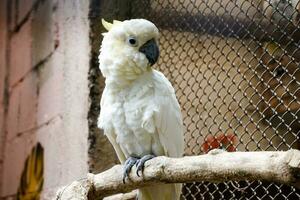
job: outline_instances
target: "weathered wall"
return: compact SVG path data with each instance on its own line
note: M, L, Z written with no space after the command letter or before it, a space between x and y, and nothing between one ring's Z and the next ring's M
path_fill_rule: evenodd
M7 60L6 55L6 51L7 29L7 23L6 25L7 17L7 8L6 1L2 1L4 2L0 4L0 189L2 185L1 181L2 177L3 159L4 154L3 153L3 147L5 138L4 133L4 116L6 104L5 91L6 64Z
M89 107L88 95L89 91L88 84L89 56L90 52L89 39L89 24L88 19L89 1L27 0L13 0L8 2L8 7L2 0L0 10L0 89L1 93L0 98L1 105L0 110L0 128L4 123L4 131L1 131L1 140L0 168L2 172L1 181L1 197L5 199L16 195L20 182L21 174L27 157L30 153L33 146L40 142L44 150L44 181L42 198L47 199L51 197L58 187L85 176L88 171L88 160L87 156L88 142L88 128L87 115ZM7 90L8 105L5 107L4 84ZM2 118L6 108L7 109L5 122ZM7 26L10 34L5 35ZM6 74L2 71L7 69Z

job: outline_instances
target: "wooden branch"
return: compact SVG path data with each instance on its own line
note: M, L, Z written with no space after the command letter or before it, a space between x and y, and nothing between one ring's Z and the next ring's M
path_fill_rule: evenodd
M57 195L57 199L100 199L106 196L114 194L127 192L137 188L164 183L182 183L198 181L219 182L229 181L258 180L288 184L300 188L300 151L294 150L273 152L269 151L255 152L234 152L230 153L220 150L213 150L206 155L194 156L188 156L181 158L158 157L151 160L146 163L143 177L138 177L135 173L135 166L130 174L130 179L125 185L122 181L122 165L117 165L108 170L96 175L88 174L86 180L76 181L60 190Z
M133 190L133 191L126 193L120 193L115 195L109 196L104 198L103 200L137 200L138 191L137 190Z

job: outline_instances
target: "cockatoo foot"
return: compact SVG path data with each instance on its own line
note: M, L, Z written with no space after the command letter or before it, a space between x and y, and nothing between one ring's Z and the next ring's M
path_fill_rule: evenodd
M144 168L144 166L145 162L155 157L155 155L148 154L150 155L146 155L141 158L142 159L137 160L136 164L137 168L136 172L137 176L141 177L140 176L139 172L141 172L142 175Z
M125 183L126 178L128 178L132 167L137 163L138 159L139 158L134 157L130 157L125 161L124 166L123 177L123 181L124 185Z

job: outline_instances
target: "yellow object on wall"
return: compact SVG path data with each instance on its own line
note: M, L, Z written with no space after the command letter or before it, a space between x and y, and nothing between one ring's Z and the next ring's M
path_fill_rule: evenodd
M32 149L31 153L27 158L25 162L25 165L22 174L19 186L18 188L17 197L18 200L36 200L40 199L40 194L42 190L44 178L43 175L44 165L43 152L44 152L43 148L40 143L36 143L38 144Z

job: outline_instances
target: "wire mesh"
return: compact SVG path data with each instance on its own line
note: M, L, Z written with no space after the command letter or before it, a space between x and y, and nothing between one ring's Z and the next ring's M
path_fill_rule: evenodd
M181 105L185 128L186 155L196 155L205 153L214 148L223 148L230 151L285 150L292 148L299 148L299 118L300 98L299 43L300 35L298 21L298 0L292 1L282 0L193 0L135 0L131 5L131 17L141 17L153 21L160 28L160 45L161 55L160 60L156 67L167 76L175 88L177 97ZM300 199L300 191L293 187L272 183L246 181L244 182L228 182L217 184L204 182L185 184L183 191L183 199Z

